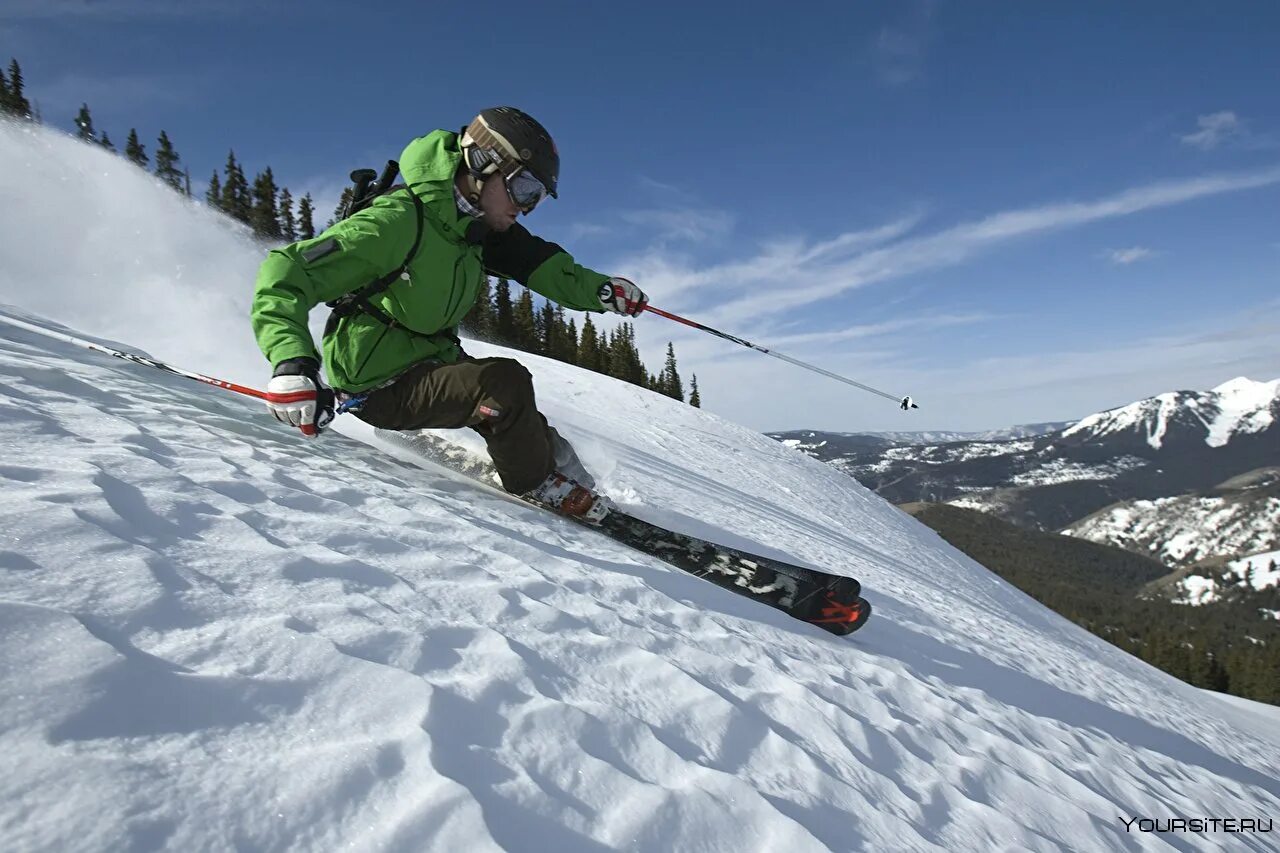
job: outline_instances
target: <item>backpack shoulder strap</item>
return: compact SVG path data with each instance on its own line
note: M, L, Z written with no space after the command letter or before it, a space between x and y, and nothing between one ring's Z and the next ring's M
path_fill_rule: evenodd
M383 292L397 280L407 277L407 268L417 254L422 240L426 211L422 201L406 184L390 188L389 192L402 189L407 192L415 207L416 228L414 241L403 262L396 268L385 275L348 294L326 303L337 317L344 317L362 311L371 315L380 320L387 315L368 301ZM388 317L386 324L395 326L395 322Z

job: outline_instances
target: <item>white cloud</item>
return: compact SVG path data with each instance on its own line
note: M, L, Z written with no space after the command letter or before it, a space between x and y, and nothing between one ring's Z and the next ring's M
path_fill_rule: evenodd
M1245 136L1247 131L1239 117L1232 111L1220 111L1218 112L1199 116L1197 120L1198 131L1180 136L1182 143L1205 150L1212 150L1228 140Z
M918 332L960 325L968 325L986 322L996 319L994 315L982 313L908 316L873 324L863 324L831 331L806 332L794 334L770 335L768 342L769 348L823 345L826 349L832 344L890 334L907 330Z
M977 255L1020 238L1119 217L1215 195L1280 184L1280 165L1256 171L1214 175L1147 185L1088 202L1064 202L1004 212L921 236L902 236L916 223L914 217L813 245L796 240L764 246L755 255L742 261L698 268L678 263L665 253L651 252L612 267L629 270L645 285L668 300L698 292L719 292L739 295L716 306L707 322L740 322L827 301L837 295L867 285L960 264Z
M587 238L598 237L606 235L612 232L612 228L596 223L585 223L581 222L569 225L569 232L571 239L576 240Z
M675 184L658 180L644 175L639 175L636 179L639 185L644 189L652 193L667 196L675 196L682 199L687 199L690 197L688 192Z
M652 230L659 242L686 241L697 243L720 240L729 234L734 224L734 216L725 210L685 208L681 209L665 209L631 210L622 213L621 218L624 222Z
M1273 343L1280 334L1280 304L1273 302L1252 307L1236 316L1204 319L1183 329L1153 329L1101 348L1089 339L1043 351L1009 353L991 357L967 358L960 347L951 359L923 363L891 348L850 351L812 359L823 367L894 394L910 394L922 405L919 411L901 413L893 404L815 376L807 377L800 369L741 349L741 357L708 358L690 343L675 342L683 371L697 371L706 407L715 413L762 430L810 428L843 431L902 429L978 430L1039 421L1073 419L1180 387L1208 389L1241 374L1264 382L1280 377L1280 358ZM760 405L761 389L768 389L768 406Z
M1152 257L1155 253L1150 249L1140 246L1134 246L1129 248L1109 250L1106 254L1107 258L1114 264L1121 265L1128 265L1147 258Z
M928 47L933 37L932 17L936 3L931 0L917 0L913 3L901 3L898 8L906 11L902 20L893 25L885 26L879 30L871 44L869 53L871 64L876 76L882 84L893 87L902 86L924 78Z

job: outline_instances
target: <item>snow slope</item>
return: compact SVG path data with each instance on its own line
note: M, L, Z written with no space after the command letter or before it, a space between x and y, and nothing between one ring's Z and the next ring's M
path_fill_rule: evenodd
M1272 849L1274 835L1214 833L1187 838L1126 831L1120 817L1274 817L1280 810L1280 737L1270 718L1177 682L1052 614L847 477L772 440L666 398L527 355L543 405L617 502L653 521L860 577L877 615L853 638L835 638L443 470L411 464L370 446L357 421L310 443L266 417L257 403L0 325L0 790L0 836L12 850L932 850ZM172 208L172 198L140 176L111 172L131 201L126 226L116 225L116 200L79 206L42 187L44 162L76 176L85 198L109 197L95 177L116 164L67 140L0 127L0 175L21 204L3 206L0 229L37 207L46 229L0 245L0 301L192 368L247 381L255 353L242 347L249 280L224 277L225 268L252 270L255 253L229 236L216 274L191 270L168 291L135 290L134 251L160 272L181 264L184 247L224 237L205 211ZM123 301L162 299L166 318L97 311L102 288ZM90 225L107 254L80 254L74 236ZM15 156L33 167L15 179ZM157 229L134 229L150 212Z

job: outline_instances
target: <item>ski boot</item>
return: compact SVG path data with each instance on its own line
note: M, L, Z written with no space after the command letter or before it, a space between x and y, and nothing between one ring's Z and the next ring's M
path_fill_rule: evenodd
M610 502L604 497L558 471L553 471L542 484L523 495L529 500L559 513L593 525L598 525L610 512Z

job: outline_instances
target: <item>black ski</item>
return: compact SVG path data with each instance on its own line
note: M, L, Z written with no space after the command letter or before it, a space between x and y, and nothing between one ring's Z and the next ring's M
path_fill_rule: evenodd
M871 615L871 606L860 594L859 581L764 557L657 526L615 509L598 524L579 523L661 561L840 636L860 629ZM417 455L488 485L494 484L492 465L430 431L413 433L376 430L380 438L413 451ZM539 503L524 501L544 509Z
M588 525L616 540L678 568L839 635L851 633L864 625L871 612L871 605L860 596L860 583L855 579L834 575L745 552L657 526L614 509L599 525Z

